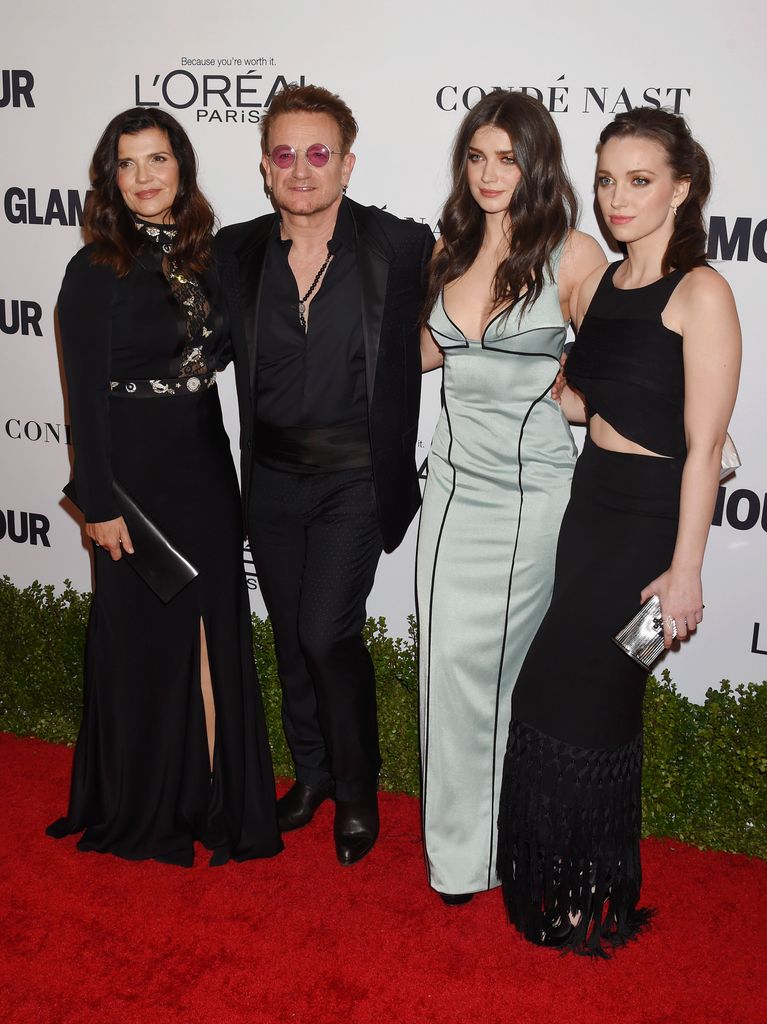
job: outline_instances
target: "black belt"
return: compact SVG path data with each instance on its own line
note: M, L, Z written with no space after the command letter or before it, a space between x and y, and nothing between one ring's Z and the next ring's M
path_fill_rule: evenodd
M146 380L132 380L110 381L110 390L112 395L123 397L169 397L179 395L191 395L206 390L216 383L216 371L210 373L176 378L166 378Z
M367 418L349 423L328 427L296 427L280 428L257 421L254 431L254 446L256 454L278 462L296 465L312 466L329 470L338 470L371 467L371 457Z

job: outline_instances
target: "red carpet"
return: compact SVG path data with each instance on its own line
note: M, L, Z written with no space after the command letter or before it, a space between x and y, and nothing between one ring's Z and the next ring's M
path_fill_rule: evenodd
M209 869L203 856L191 871L152 863L125 863L110 856L78 853L72 840L53 841L42 834L45 825L64 811L71 751L57 746L0 735L0 767L6 796L0 845L0 1001L3 1024L81 1024L92 1021L134 1024L275 1024L477 1022L481 1024L767 1024L767 863L745 857L698 851L672 842L648 841L643 845L646 901L660 908L652 931L605 963L569 957L526 945L506 926L498 891L482 895L464 908L447 908L427 889L419 843L418 803L412 798L382 795L382 837L370 857L350 869L337 866L332 845L330 806L323 807L311 827L286 837L286 851L275 860Z

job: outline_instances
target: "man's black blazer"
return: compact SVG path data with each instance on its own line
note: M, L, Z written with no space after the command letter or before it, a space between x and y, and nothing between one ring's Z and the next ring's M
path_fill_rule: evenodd
M435 241L428 226L399 219L375 207L365 207L345 198L351 210L357 242L356 254L361 289L370 440L377 506L385 551L392 551L401 541L419 505L420 497L415 460L421 377L418 321L424 295L425 271ZM241 428L242 487L244 506L247 514L251 472L253 428L256 419L258 315L264 259L269 238L277 214L269 214L248 222L225 227L216 235L215 246L222 289L230 313Z

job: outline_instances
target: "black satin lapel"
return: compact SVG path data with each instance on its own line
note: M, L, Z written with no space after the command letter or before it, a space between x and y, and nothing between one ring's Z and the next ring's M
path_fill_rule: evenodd
M252 299L244 306L244 324L248 355L249 376L252 388L255 394L256 369L257 361L257 344L258 320L262 287L262 273L259 272L259 279L252 295ZM263 254L262 252L259 271L263 271Z
M363 329L366 361L366 376L368 404L372 402L373 392L382 325L389 269L389 263L377 250L370 247L361 241L357 251L358 266L362 296Z
M264 263L271 224L266 231L261 231L242 246L237 253L240 270L240 287L245 337L248 356L249 376L252 386L255 387L258 319L262 286Z

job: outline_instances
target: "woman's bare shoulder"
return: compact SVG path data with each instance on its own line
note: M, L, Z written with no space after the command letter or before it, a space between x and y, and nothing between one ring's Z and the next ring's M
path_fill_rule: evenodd
M726 279L712 267L706 265L694 268L685 275L680 285L679 292L687 301L702 302L716 306L724 303L728 304L734 301L732 290Z

